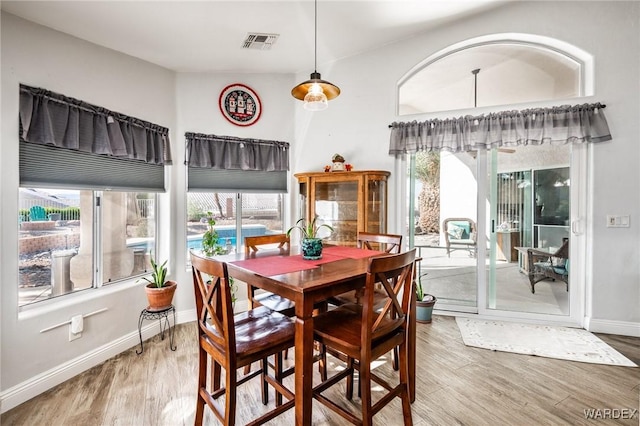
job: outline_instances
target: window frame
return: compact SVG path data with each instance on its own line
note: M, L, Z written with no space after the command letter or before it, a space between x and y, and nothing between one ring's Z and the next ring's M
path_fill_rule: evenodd
M91 271L91 285L85 288L79 288L60 294L53 295L37 300L21 303L20 292L19 288L17 303L19 312L27 311L35 308L53 303L60 303L71 298L88 293L84 290L91 290L120 288L124 285L138 283L142 277L147 274L146 270L136 273L135 268L129 276L121 278L108 282L104 282L104 231L105 224L102 198L105 192L101 190L89 190L83 189L70 189L77 192L80 198L80 191L90 191L92 208L88 219L91 223L92 254L91 259L92 264ZM152 256L158 252L159 228L158 219L158 194L154 192L143 192L147 194L152 194L154 200L152 212L150 216L154 218L153 223L153 241L151 245L151 249L145 252ZM45 187L41 186L36 188L20 186L19 189L60 190L71 190L67 187L63 188ZM53 278L53 258L50 256L49 272ZM18 287L21 283L21 274L18 270ZM22 255L18 253L18 268L20 268L20 259ZM79 224L79 235L82 231L81 224ZM47 248L51 252L57 249ZM135 256L134 258L134 269L135 267ZM19 232L19 225L16 232ZM77 246L72 250L77 250Z

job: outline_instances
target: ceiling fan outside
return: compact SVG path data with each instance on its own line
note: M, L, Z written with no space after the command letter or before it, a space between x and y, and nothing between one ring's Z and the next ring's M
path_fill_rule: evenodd
M477 81L478 73L480 72L480 68L479 68L471 71L471 72L474 76L474 108L477 108ZM516 150L511 148L497 148L497 152L507 153L511 154L516 152ZM477 150L473 150L468 153L474 158L476 158L477 154Z

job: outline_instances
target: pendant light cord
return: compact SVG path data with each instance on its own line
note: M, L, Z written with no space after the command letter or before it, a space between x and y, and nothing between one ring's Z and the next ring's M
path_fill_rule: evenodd
M317 0L315 0L314 3L314 27L315 31L314 36L314 72L318 73L317 72Z

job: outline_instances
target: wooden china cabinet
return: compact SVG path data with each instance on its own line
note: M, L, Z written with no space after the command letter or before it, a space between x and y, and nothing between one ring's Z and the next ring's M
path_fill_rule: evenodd
M386 233L387 227L387 180L390 174L386 171L334 171L326 172L299 173L294 175L297 179L299 185L300 207L299 217L312 218L318 215L318 224L327 223L335 229L331 236L324 240L329 243L350 246L355 246L358 232ZM321 230L320 237L326 236L325 230Z

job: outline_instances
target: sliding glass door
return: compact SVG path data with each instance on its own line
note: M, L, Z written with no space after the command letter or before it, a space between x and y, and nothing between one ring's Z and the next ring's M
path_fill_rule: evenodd
M585 200L586 148L565 145L521 147L475 153L418 153L410 157L409 176L409 243L416 247L421 258L421 280L426 292L437 297L436 310L551 321L565 323L579 322L582 293L580 266L584 258L584 225L580 219L584 216ZM547 275L529 273L531 268L551 268L554 273ZM475 245L454 244L464 239L473 241ZM557 258L543 257L560 251L565 253Z
M570 173L571 145L557 146L519 147L502 152L494 150L488 154L488 181L489 193L487 206L489 219L487 233L489 243L488 258L487 300L486 305L487 310L508 311L565 316L570 315L570 297L569 260L568 243L570 235L571 184Z
M413 238L413 244L418 250L418 255L422 258L420 276L425 292L436 296L438 309L462 312L477 312L478 289L477 278L478 265L477 248L478 237L477 228L477 171L475 156L468 153L428 152L420 152L411 156L409 177L410 196L410 220L413 228L410 234Z

